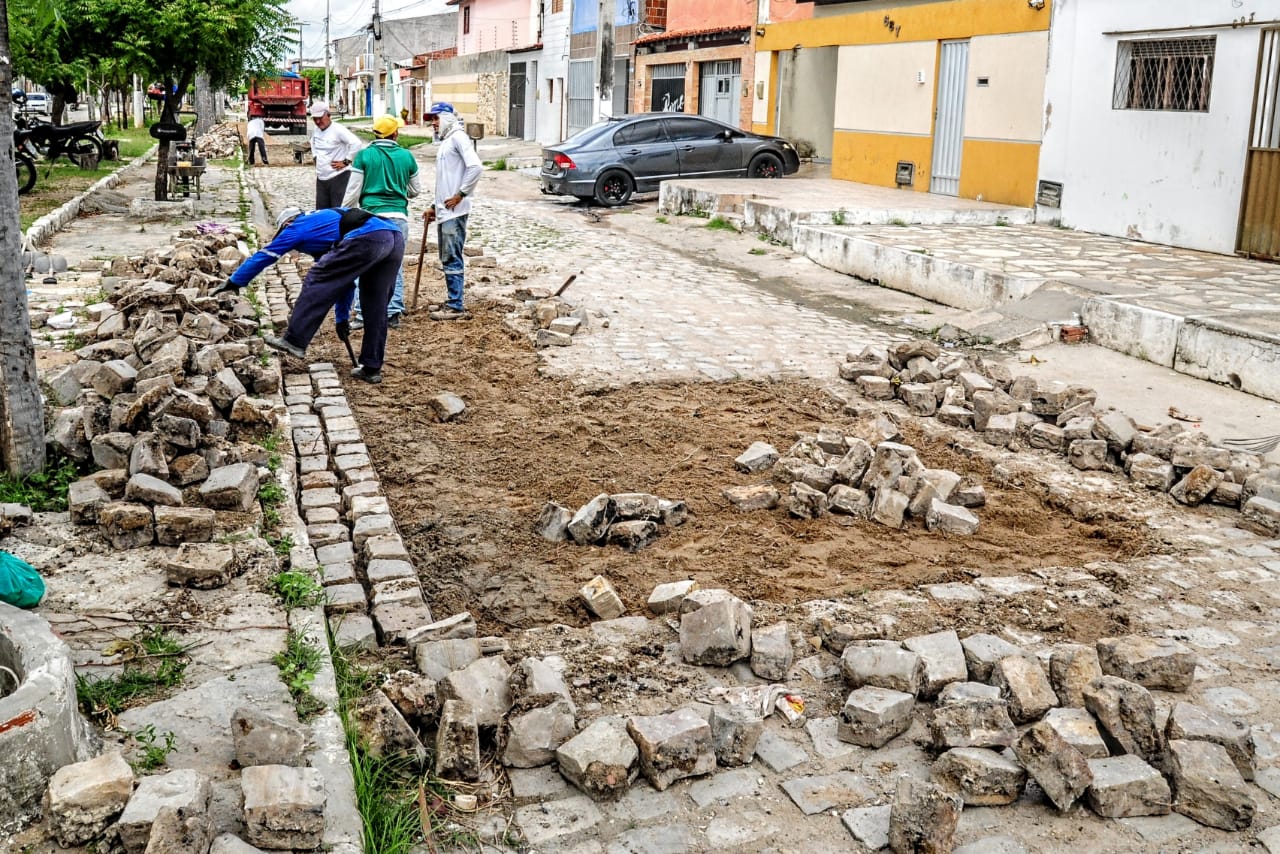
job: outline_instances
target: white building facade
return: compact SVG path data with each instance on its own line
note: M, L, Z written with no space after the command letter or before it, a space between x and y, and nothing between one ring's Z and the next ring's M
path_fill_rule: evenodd
M1280 257L1280 117L1277 109L1280 90L1280 0L1054 0L1051 26L1037 218L1082 230L1226 254L1238 252L1255 257Z

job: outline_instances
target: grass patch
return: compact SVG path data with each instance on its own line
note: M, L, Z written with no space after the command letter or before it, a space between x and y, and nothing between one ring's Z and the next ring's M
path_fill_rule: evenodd
M286 635L286 648L274 656L272 661L279 668L281 678L288 688L294 700L299 720L307 721L325 709L324 704L311 693L310 687L323 661L323 650L311 642L301 633L291 629Z
M831 214L831 218L832 224L839 226L845 225L847 217L846 213L843 209L839 209Z
M59 512L67 510L67 496L70 483L80 478L80 472L75 462L69 458L50 456L43 470L24 477L17 477L0 472L0 503L18 503L27 505L35 512Z
M890 219L889 224L891 225L901 227L905 227L909 225L907 221L898 217Z
M717 215L709 220L705 226L708 230L727 231L737 232L737 228L728 220L721 216Z
M508 171L510 167L506 158L499 158L486 165L494 171Z
M285 491L276 480L271 480L260 485L258 498L262 506L264 522L269 529L276 529L281 523L281 516L278 508L286 497Z
M1002 216L998 216L995 223L996 227L1009 227L1011 223L1006 217Z
M153 724L149 724L138 731L126 731L126 735L137 745L136 758L129 763L137 773L154 770L166 764L168 755L176 749L176 737L172 730L157 734Z
M767 250L759 247L756 247L749 250L748 254L755 256L762 256L767 254Z
M158 626L143 629L130 640L118 642L108 647L109 654L121 654L124 659L123 670L119 675L98 679L77 675L77 697L82 711L91 718L100 722L109 723L135 700L156 695L181 683L188 661L185 648L163 628Z
M658 215L655 217L655 221L660 224L665 224L669 222L669 218L664 215Z
M310 573L294 570L290 570L275 575L272 580L275 591L287 609L316 606L324 603L325 597L323 589ZM291 548L293 541L289 538Z

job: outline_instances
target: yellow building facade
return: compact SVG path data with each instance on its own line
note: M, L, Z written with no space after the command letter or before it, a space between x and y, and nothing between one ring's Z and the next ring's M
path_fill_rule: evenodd
M1044 97L1052 0L944 0L937 2L870 2L819 4L811 20L765 25L756 30L757 67L753 130L810 141L818 157L830 158L833 178L1023 206L1034 205L1041 143L1046 117Z

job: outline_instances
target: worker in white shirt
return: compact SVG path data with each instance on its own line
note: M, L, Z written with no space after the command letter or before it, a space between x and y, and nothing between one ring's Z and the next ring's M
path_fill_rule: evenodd
M327 101L317 100L311 105L310 114L315 124L315 129L311 139L311 150L316 164L316 210L341 207L350 176L350 166L357 152L363 148L363 143L348 129L333 122Z
M247 136L249 144L248 161L251 166L255 164L255 151L260 152L262 165L269 165L265 144L265 124L263 118L259 116L254 116L249 119L247 126Z

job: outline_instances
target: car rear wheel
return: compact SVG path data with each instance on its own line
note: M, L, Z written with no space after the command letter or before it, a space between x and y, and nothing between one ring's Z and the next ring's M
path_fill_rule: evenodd
M760 154L753 158L749 166L748 175L752 178L780 178L783 174L783 165L781 159L773 153L767 152Z
M594 197L599 204L609 207L624 205L629 201L634 189L631 179L626 173L619 170L610 170L601 175L596 182Z

